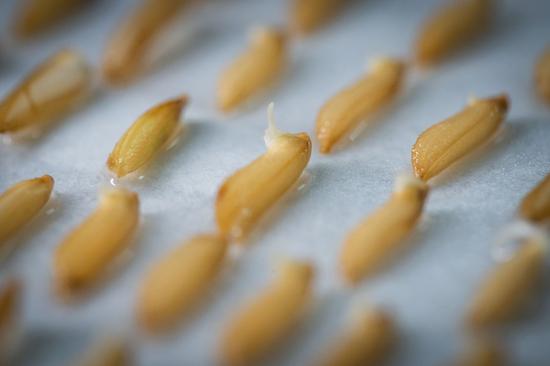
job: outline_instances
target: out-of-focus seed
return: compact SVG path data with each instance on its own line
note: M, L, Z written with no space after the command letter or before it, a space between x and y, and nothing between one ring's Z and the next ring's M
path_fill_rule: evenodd
M75 363L79 366L129 366L133 364L132 359L132 353L127 341L120 338L116 338L111 336L111 337L101 340L99 344L93 345L91 349Z
M262 90L267 88L278 80L287 62L286 36L281 31L274 28L262 27L253 31L248 49L242 54L226 69L222 73L218 83L218 88L217 92L218 104L221 110L228 111L232 110Z
M41 126L59 120L85 101L92 91L92 76L90 68L84 58L75 51L66 49L56 53L40 65L0 102L0 133L15 132L33 126Z
M535 67L535 78L536 90L541 98L546 102L550 104L550 46L548 46L539 58L537 63Z
M474 100L461 112L425 130L418 138L412 149L412 166L417 177L425 181L437 175L457 161L461 159L486 142L495 134L505 118L509 104L507 95L502 95L496 97Z
M190 312L192 309L211 287L222 267L227 249L227 242L218 236L210 235L198 235L175 249L155 264L142 283L140 294L138 299L137 312L138 319L142 326L150 331L159 331L174 327L180 318Z
M122 177L144 166L152 160L158 152L172 140L180 125L180 118L182 109L186 104L188 99L186 95L183 97L165 102L154 107L146 112L128 129L115 146L107 161L107 167L118 177Z
M526 219L533 222L539 222L544 221L550 218L550 172L544 179L525 196L521 203L519 211L521 216Z
M67 236L58 247L55 253L54 264L54 275L57 288L62 295L71 297L87 289L105 275L110 264L128 247L129 239L136 229L139 221L139 200L137 194L123 189L113 189L102 192L98 208L82 223Z
M320 152L329 153L335 143L341 140L344 135L348 134L362 122L386 105L395 98L403 82L405 64L397 59L382 58L373 62L370 73L354 84L341 91L324 104L317 117L316 132L320 145Z
M13 338L17 332L18 320L21 303L21 283L16 278L6 281L0 290L0 363L2 364L7 363L12 350L15 339Z
M401 177L397 180L396 188L389 201L354 228L348 236L343 246L340 258L341 271L346 280L355 284L365 277L372 274L386 263L402 248L403 240L414 228L422 213L423 207L429 190L427 185L421 181L414 178Z
M459 359L456 363L453 363L454 366L503 366L507 364L505 355L501 345L492 340L486 339L481 339L473 341L473 343Z
M308 34L320 28L332 19L348 1L346 0L292 0L289 13L289 25L292 32L300 34Z

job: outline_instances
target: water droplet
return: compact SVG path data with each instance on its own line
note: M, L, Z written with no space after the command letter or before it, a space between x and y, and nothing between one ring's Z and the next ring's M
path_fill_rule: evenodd
M118 184L119 183L117 178L113 177L112 176L109 181L112 186L116 187Z
M145 175L140 175L138 178L138 180L143 180L145 177Z
M47 209L45 212L46 215L52 215L56 210L56 209L52 207L52 208Z

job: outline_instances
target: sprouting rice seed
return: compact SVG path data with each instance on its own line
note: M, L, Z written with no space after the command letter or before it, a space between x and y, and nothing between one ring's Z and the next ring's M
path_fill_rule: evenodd
M35 217L48 201L50 197L54 184L53 177L46 175L41 177L22 181L8 188L0 197L0 247L17 232Z
M170 142L178 131L182 109L184 108L188 100L187 95L182 97L165 102L150 109L137 119L137 121L128 129L118 142L111 153L107 161L107 167L119 178L135 171L143 167L153 159L158 152Z
M90 96L92 91L92 75L91 70L85 59L75 51L67 49L56 53L40 65L0 102L0 133L15 132L33 126L41 126L59 120L73 110Z
M508 364L503 349L500 344L491 339L476 339L468 348L464 354L454 363L451 365L456 366L502 366Z
M342 248L340 259L341 273L347 281L353 284L372 274L378 270L397 254L403 247L405 238L415 227L422 213L423 207L429 191L428 186L420 180L410 177L400 177L397 181L395 190L390 199L382 206L356 226L347 237Z
M218 236L212 235L198 235L172 251L156 263L147 275L142 283L138 299L137 310L138 320L143 327L149 331L156 332L173 328L181 317L187 315L208 291L222 268L227 249L227 242Z
M415 54L417 62L421 65L431 65L440 62L455 51L463 46L473 39L483 34L493 17L495 12L493 0L467 0L455 1L453 0L436 11L423 25L417 38L416 44Z
M249 48L242 54L226 69L222 72L218 84L217 96L219 108L224 111L230 111L234 109L245 101L272 85L278 80L287 63L286 36L279 29L263 27L252 31Z
M338 337L336 344L328 348L323 357L316 365L323 366L345 366L368 365L377 365L381 362L388 356L397 337L397 331L393 319L386 311L376 308L367 308L354 315L353 321L343 334Z
M320 143L320 152L329 153L335 143L351 132L362 122L386 105L395 98L403 82L405 64L399 60L387 58L381 58L372 63L371 71L359 81L343 90L327 101L321 109L317 118L316 129L317 137Z
M278 275L271 285L239 311L230 321L223 331L221 342L221 359L225 365L248 365L257 361L275 346L284 339L298 321L310 299L314 270L310 264L298 261L287 261L279 269Z
M550 219L550 172L545 178L524 197L520 205L520 215L527 220L534 222L541 222Z
M129 16L123 19L109 41L104 52L102 68L104 78L113 85L120 85L127 84L135 79L149 67L148 62L149 54L154 47L157 39L187 7L193 0L166 0L162 1L152 0L142 0Z
M93 213L67 236L57 248L54 259L54 278L56 286L62 296L72 297L89 288L105 275L113 262L128 246L131 236L137 228L139 219L139 199L136 193L122 189L114 189L101 192L99 205Z
M93 345L75 364L79 366L129 366L134 364L132 361L132 352L128 343L125 339L112 336L106 337L108 338L101 339L99 343Z
M0 289L0 363L3 364L8 361L4 358L9 355L12 349L14 338L14 334L16 334L16 328L18 325L18 319L20 310L21 294L22 286L19 280L15 279L9 279Z
M504 120L507 112L509 103L507 95L502 95L491 98L472 100L467 107L457 114L429 128L420 134L412 149L412 166L417 177L425 181L435 176L485 143L494 135Z
M466 320L468 324L474 328L482 328L498 324L510 320L519 313L522 307L526 305L542 273L546 251L545 244L538 241L527 239L509 261L500 264L492 271L485 278L478 289L468 310Z
M216 203L216 218L219 230L221 234L239 241L244 240L261 216L280 199L283 194L297 181L308 163L311 153L311 142L309 136L305 133L294 134L282 132L275 128L273 116L273 103L269 108L269 127L266 131L265 137L267 152L262 155L245 167L240 169L225 181L218 192Z
M293 0L290 5L289 20L289 27L293 33L302 34L306 34L311 33L320 28L334 17L348 1L346 0Z
M545 102L550 104L550 46L548 46L539 58L537 63L535 67L535 79L536 89L539 95Z

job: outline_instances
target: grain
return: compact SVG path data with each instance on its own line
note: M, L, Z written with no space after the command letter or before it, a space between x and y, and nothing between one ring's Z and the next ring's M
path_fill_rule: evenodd
M221 357L225 365L248 365L257 361L281 342L297 322L303 313L310 297L314 271L310 264L297 261L288 261L279 268L278 275L270 287L265 290L241 309L230 321L223 331L221 342Z
M291 134L279 131L275 128L272 113L274 107L271 103L269 110L269 126L265 136L267 151L251 163L238 171L228 178L219 189L216 201L216 218L219 230L224 236L240 241L244 240L263 214L277 202L281 197L298 179L308 163L311 153L311 141L306 133Z
M255 30L252 34L249 47L227 68L222 73L218 83L217 96L219 108L226 112L233 110L247 100L273 84L279 79L287 61L286 37L281 31L274 28L263 27Z
M128 342L121 338L117 338L110 336L103 339L97 344L92 346L92 347L86 354L81 357L81 360L77 360L76 364L80 366L129 366L134 364L132 361L132 353L130 348Z
M92 94L92 74L89 66L83 57L73 50L66 49L58 52L46 60L33 71L11 92L0 103L0 133L16 132L32 126L41 126L59 120L80 105Z
M535 76L534 74L536 91L537 91L541 99L550 104L550 46L547 47L539 58L537 63L535 67Z
M22 286L18 279L11 279L6 281L0 290L0 364L8 363L8 359L13 349L16 340L14 336L17 334L18 319L20 315L21 305L21 296Z
M348 1L344 0L292 0L289 11L289 26L292 32L298 34L308 34L317 30L333 19Z
M485 143L495 134L505 118L509 103L506 94L496 97L474 100L464 109L457 114L425 130L418 138L412 149L412 166L417 177L423 180L427 180L435 176Z
M222 268L227 250L227 242L220 237L212 235L198 235L173 250L155 264L149 272L142 283L138 299L137 314L139 322L147 331L156 332L174 327L181 318L189 313L207 293Z
M129 239L136 229L139 221L139 202L137 194L123 189L114 189L101 192L99 205L95 211L82 223L69 234L56 249L54 260L54 277L57 288L61 295L71 297L89 288L106 274L110 264L128 247Z
M317 137L320 143L320 153L329 153L335 143L351 132L362 122L366 120L395 98L402 85L405 67L403 62L395 59L381 58L372 63L371 71L367 75L357 82L341 91L324 104L317 117L316 130Z
M428 185L416 179L407 177L400 177L397 181L396 188L390 199L382 206L356 226L347 237L342 248L340 259L341 272L345 279L353 284L372 274L381 268L403 248L404 240L415 227L422 213L423 207L428 194Z
M175 135L179 130L181 113L188 100L187 95L182 97L165 102L154 107L143 114L125 133L118 142L111 153L107 161L107 167L119 178L135 171L149 163L156 155L172 141Z
M520 205L519 213L522 217L532 222L542 222L548 220L550 217L550 172L545 178L524 197Z
M457 362L453 363L454 366L503 366L508 364L501 345L490 339L477 339L473 343L460 358Z

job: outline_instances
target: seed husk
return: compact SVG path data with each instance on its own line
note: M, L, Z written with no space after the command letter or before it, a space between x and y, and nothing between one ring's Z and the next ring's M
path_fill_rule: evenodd
M550 46L548 46L539 58L537 63L535 67L535 82L536 90L541 98L541 99L550 104Z
M222 72L218 84L217 96L219 108L223 111L227 112L232 110L261 91L267 88L273 84L278 80L286 65L287 61L287 45L286 36L279 29L263 27L252 31L249 48L243 53L227 68Z
M11 279L4 283L4 284L0 290L0 363L6 362L13 348L14 336L16 332L21 304L21 295L22 285L18 279Z
M310 264L298 261L288 261L279 268L278 275L272 284L260 294L241 309L230 321L223 331L221 342L221 358L224 364L231 365L249 365L258 360L284 339L301 317L310 298L314 269Z
M386 311L376 308L362 309L361 313L354 314L354 320L346 330L337 340L336 344L328 348L329 350L320 361L315 364L322 366L346 366L369 365L378 365L388 356L391 351L394 342L397 337L397 331L393 319Z
M306 133L292 134L278 131L274 125L273 116L273 105L271 104L269 110L269 119L270 123L265 136L267 151L251 163L238 171L228 178L219 189L216 202L216 218L219 230L222 235L241 241L245 239L262 215L278 201L281 197L298 179L307 165L311 154L311 141Z
M46 175L41 177L22 181L8 188L0 197L0 248L9 239L36 216L49 200L54 184L53 177Z
M481 328L496 325L510 320L519 313L523 306L525 306L533 292L542 273L546 251L545 244L537 240L526 239L512 258L508 261L500 264L487 275L476 292L468 311L466 320L468 324L474 328Z
M415 227L422 213L423 207L429 190L426 184L414 178L401 177L397 181L395 190L390 199L351 231L343 245L340 260L341 273L347 281L354 284L377 271L391 259L403 248L404 240Z
M186 106L188 99L186 95L182 97L165 102L150 109L137 119L137 121L128 129L115 146L107 161L107 167L119 178L135 171L143 167L153 159L162 148L166 147L168 143L172 140L180 125L180 120L182 109Z
M351 132L361 123L385 106L395 98L403 83L405 64L399 60L387 58L381 58L372 63L371 71L359 81L343 90L327 101L321 109L317 118L316 131L317 137L320 143L320 153L329 153L335 143Z
M550 172L545 178L524 197L520 205L520 215L524 218L534 223L545 221L550 218Z
M41 126L59 120L85 101L92 93L92 74L89 66L83 57L73 50L66 49L58 52L49 58L40 65L0 102L0 133L10 133L34 126Z
M92 346L90 350L75 363L80 366L129 366L133 364L132 359L132 353L129 345L127 341L121 338L118 338L111 336L107 338L102 339L99 343Z
M459 359L456 363L453 363L454 366L503 366L507 364L506 357L502 348L501 345L490 339L477 339L473 343Z
M432 65L438 63L474 39L484 33L495 14L494 4L494 0L462 0L460 1L451 1L435 12L423 25L417 38L415 52L417 62L421 65Z
M113 262L128 246L130 238L137 228L139 220L139 199L136 193L123 189L114 189L101 192L99 205L89 217L70 233L65 238L57 248L54 259L54 275L57 288L61 295L70 297L88 289L106 274L109 267Z
M425 130L418 138L412 149L412 166L417 177L425 181L435 176L485 143L494 135L504 120L507 112L509 103L507 95L503 95L490 98L472 100L467 107L457 114Z
M292 32L299 34L308 34L317 30L333 19L348 1L344 0L293 0L290 7L289 18L289 25Z
M145 329L152 332L164 331L175 326L182 317L188 314L207 293L222 268L227 250L227 242L218 236L212 235L198 235L173 250L155 264L142 282L137 309L138 320Z

